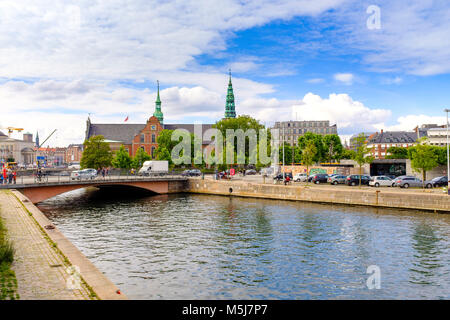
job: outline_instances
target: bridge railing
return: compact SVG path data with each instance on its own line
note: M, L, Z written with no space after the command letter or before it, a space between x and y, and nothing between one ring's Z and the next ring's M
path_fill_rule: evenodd
M131 174L130 172L115 172L102 174L91 177L84 176L79 178L63 172L51 174L52 175L39 175L35 174L31 175L22 175L18 177L10 179L0 179L0 188L13 188L16 186L34 184L64 184L76 182L85 182L108 181L124 181L137 180L156 179L160 178L165 179L169 179L186 178L179 173L171 172L165 173L161 173L146 175Z

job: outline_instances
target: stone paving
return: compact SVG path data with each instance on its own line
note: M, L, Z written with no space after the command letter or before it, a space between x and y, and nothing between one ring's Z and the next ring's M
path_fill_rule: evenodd
M65 261L63 257L44 235L44 233L18 200L10 191L4 190L0 190L0 215L8 231L8 235L14 246L16 251L12 268L15 272L18 283L18 292L22 300L69 300L90 299L89 291L83 283L81 283L80 289L68 289L67 280L71 275L66 271L69 266Z

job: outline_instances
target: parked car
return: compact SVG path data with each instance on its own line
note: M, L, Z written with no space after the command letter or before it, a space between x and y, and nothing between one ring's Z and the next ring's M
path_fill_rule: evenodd
M313 183L318 184L323 183L327 183L328 181L328 175L326 174L318 174L314 175L311 181Z
M354 186L359 185L360 177L360 175L348 175L346 179L346 184L350 186ZM369 185L369 184L371 177L367 175L361 175L361 185Z
M298 173L294 175L293 180L296 182L305 182L307 179L307 174L305 173Z
M448 185L448 177L446 176L440 176L442 177L437 177L431 180L426 182L426 188L439 187L443 187Z
M189 176L190 174L190 170L185 170L180 174L183 176Z
M72 163L70 163L67 168L70 169L80 170L80 163L74 162Z
M273 179L279 181L283 181L283 173L278 173L280 174L275 175ZM289 177L291 181L293 180L293 176L291 172L288 172L284 174L284 177L290 176Z
M383 186L390 187L394 186L394 181L390 178L387 176L375 176L373 177L372 177L369 183L370 186L377 187Z
M193 169L191 170L190 171L190 176L201 176L202 174L201 170L197 169Z
M198 169L188 169L190 170L185 170L180 174L183 176L201 176L202 172Z
M249 169L245 171L245 175L256 175L257 173L258 172L254 169Z
M97 170L93 169L82 169L84 170L80 170L72 171L72 172L70 176L71 180L75 180L75 179L79 180L86 179L95 179L97 176Z
M422 180L412 176L400 176L402 177L398 177L395 181L395 186L401 187L402 188L417 187L421 187L424 185L423 184Z
M328 178L328 182L332 184L333 185L341 184L345 184L346 182L347 176L343 175L333 175Z

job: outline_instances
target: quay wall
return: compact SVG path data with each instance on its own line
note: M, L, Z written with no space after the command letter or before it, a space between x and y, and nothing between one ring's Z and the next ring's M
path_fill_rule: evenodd
M211 180L189 179L186 190L187 192L192 193L259 198L281 200L288 200L349 205L357 205L377 207L408 209L437 212L450 212L450 196L443 194L428 193L421 190L408 192L388 190L388 188L378 189L341 188L332 186L327 187L307 186L291 186L255 183L239 181L223 181Z
M22 205L23 207L35 221L36 223L35 227L41 230L68 261L70 264L79 268L80 276L95 293L100 300L128 300L127 296L98 269L93 264L86 256L81 253L78 248L73 245L70 240L65 237L51 222L27 197L17 190L12 190L12 193ZM45 226L53 226L49 229Z

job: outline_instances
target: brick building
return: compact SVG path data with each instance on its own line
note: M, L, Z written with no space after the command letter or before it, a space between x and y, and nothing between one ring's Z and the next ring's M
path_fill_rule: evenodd
M367 143L367 147L370 151L371 155L376 159L385 159L386 155L388 154L387 150L391 147L403 147L407 148L415 145L418 138L417 132L398 131L394 132L384 132L382 129L381 132L377 132L371 135L368 139Z

